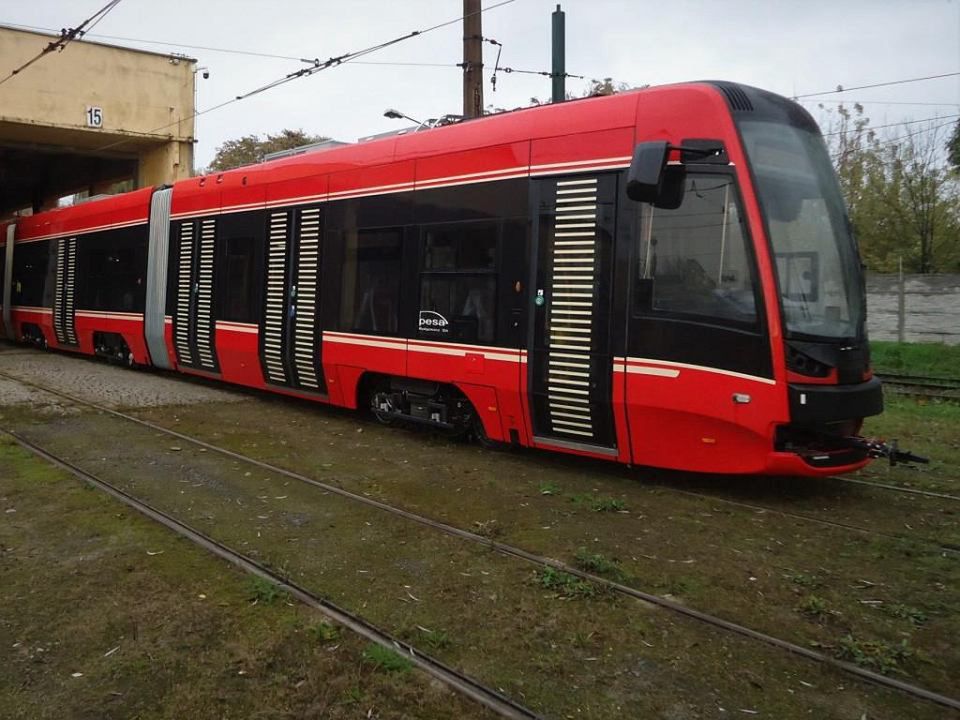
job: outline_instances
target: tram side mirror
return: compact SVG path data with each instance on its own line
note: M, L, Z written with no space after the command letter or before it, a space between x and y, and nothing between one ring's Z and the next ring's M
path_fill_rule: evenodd
M667 166L670 147L666 141L652 141L638 144L635 148L628 174L626 191L629 198L635 201L652 203L657 207L668 209L675 209L682 203L685 173L683 166L677 165Z

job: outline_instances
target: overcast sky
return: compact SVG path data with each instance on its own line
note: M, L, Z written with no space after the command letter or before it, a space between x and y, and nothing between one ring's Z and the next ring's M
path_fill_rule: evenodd
M609 77L632 86L702 79L728 79L791 95L960 71L960 0L563 0L567 31L567 71L595 78ZM89 39L160 51L179 51L197 58L210 72L209 80L198 79L198 107L200 111L304 67L295 60L257 57L184 47L194 45L325 60L461 16L463 0L192 0L183 3L124 0L92 32ZM383 118L384 109L392 106L417 119L461 111L462 26L458 22L363 58L366 63L445 63L447 67L349 63L199 117L196 165L206 165L220 142L247 134L275 132L287 127L347 140L400 127L405 122ZM533 71L550 70L550 17L557 0L517 0L483 13L483 35L503 43L501 66ZM960 76L943 79L823 96L823 100L864 100L872 125L960 114ZM0 23L57 29L76 25L105 4L105 0L0 0ZM499 73L496 94L488 82L498 48L485 43L485 103L510 108L527 104L530 97L549 98L550 79L533 75ZM61 55L44 58L43 62L69 62L69 48ZM568 79L568 89L580 92L587 81ZM158 44L108 39L104 35L162 42ZM807 105L817 117L822 117L814 101ZM487 7L501 0L484 0Z

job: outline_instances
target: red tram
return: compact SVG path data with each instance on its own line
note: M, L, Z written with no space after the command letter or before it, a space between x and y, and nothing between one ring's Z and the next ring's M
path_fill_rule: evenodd
M762 90L724 82L703 82L660 87L507 113L442 128L310 153L37 214L0 227L3 326L9 337L63 350L121 359L348 407L368 406L383 420L403 419L501 442L666 468L719 473L822 475L858 469L868 460L868 446L857 437L863 418L883 411L880 383L871 374L865 330L865 296L858 252L824 142L812 117L797 104Z

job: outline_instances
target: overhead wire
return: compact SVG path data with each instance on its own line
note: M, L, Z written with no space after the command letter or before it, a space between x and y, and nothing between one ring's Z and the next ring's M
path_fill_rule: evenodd
M794 100L825 95L843 93L864 89L893 86L930 80L960 76L960 71L954 72L897 80L850 87L839 86L832 90L820 92L800 94L792 96Z
M629 85L629 83L623 83L613 78L595 78L588 76L566 72L558 74L548 71L537 71L505 67L501 67L501 71L508 74L512 73L537 75L547 77L560 77L587 80L592 83L601 84L608 82Z
M355 61L370 54L405 41L463 21L465 18L510 4L517 0L503 0L471 13L419 30L415 30L408 33L360 50L331 57L324 61L314 59L311 66L294 71L252 90L200 111L195 111L191 116L177 120L147 131L144 135L149 136L188 120L194 119L237 102L263 93L303 77L308 77L321 71ZM134 138L125 138L98 148L99 152L132 142Z
M85 34L87 26L94 27L108 15L122 0L111 0L106 5L82 22L78 27L61 29L59 37L46 45L40 52L12 71L0 81L0 85L5 83L38 61L43 57L55 51L62 52L70 42Z
M101 39L147 44L160 45L172 48L206 51L269 59L287 60L313 64L317 59L250 50L184 43L123 36L92 34L87 32L85 38L95 37ZM448 68L459 67L458 63L446 63L387 61L356 61L352 64L363 65L406 66L441 67ZM8 24L9 27L44 32L59 32L51 28L19 24Z
M432 67L449 68L460 67L461 63L442 63L420 62L386 61L353 61L349 64L356 65L383 66L399 66L422 67Z
M96 19L92 21L87 29L80 32L81 37L88 32L92 31L121 0L116 0L111 2L107 6L94 16Z
M509 67L499 68L506 74L513 74L511 73L537 75L549 77L553 77L554 73L547 71L535 71L523 69L517 69ZM580 79L586 79L585 76L564 72L561 76L566 77L572 77Z
M791 99L807 102L828 102L833 103L856 102L868 104L949 106L960 105L960 103L942 103L868 100L833 100L829 99L809 100L805 99L831 94L845 93L856 90L891 86L957 76L960 72L953 72L850 87L839 86L833 90L795 95ZM243 55L255 57L296 61L312 64L319 62L317 58L309 58L250 50L184 43L180 42L90 33L89 29L80 35L105 39L157 45L195 50ZM372 61L360 61L352 60L353 64L364 65L438 67L443 68L461 67L463 63L448 63ZM553 73L546 71L534 71L499 67L500 49L498 55L494 71L494 77L498 70L508 73L531 74L552 77ZM48 32L57 32L54 28L13 23L5 23L11 27ZM588 79L592 82L603 82L603 80L570 73L566 73L562 76L580 79ZM497 45L502 49L502 43L483 37L484 41ZM488 10L508 3L504 2L484 9ZM458 21L459 19L437 26L441 27ZM99 16L94 25L102 20L104 15ZM116 0L107 6L115 5L121 0ZM434 28L429 28L421 32L428 32Z
M313 65L320 61L316 58L309 58L233 48L220 47L122 36L98 34L94 36L88 33L87 36L105 39L159 45L170 47L194 50L201 50L264 58L297 61ZM451 68L462 67L464 63L457 63L350 60L351 64L377 66ZM493 38L481 37L483 41L498 47L491 83L496 91L496 76L498 72L541 75L547 77L553 77L554 73L547 71L534 71L500 67L499 63L502 52L503 44ZM564 73L562 77L588 80L598 83L604 82L604 80L573 73ZM46 27L18 24L8 24L12 27L49 32L54 30Z
M946 122L922 128L906 134L897 137L884 139L875 143L874 147L884 147L896 144L902 141L915 136L935 131L951 125L954 125L956 121L952 119ZM844 155L844 152L839 152L831 155L831 160L836 160ZM867 130L872 128L863 128Z
M495 39L479 36L479 38L482 42L486 42L497 47L497 55L495 60L494 69L491 76L492 91L496 92L497 73L499 69L500 60L503 48L503 44ZM466 69L466 63L459 63L458 67Z
M94 34L87 32L84 36L91 38L156 45L160 45L173 48L178 48L249 56L270 59L297 61L312 63L315 59L257 51L192 44L160 40L101 34ZM40 26L7 23L11 27L44 32L57 32L56 29Z
M160 45L177 48L234 54L263 58L296 61L313 64L319 61L315 58L309 58L233 48L219 47L121 36L99 34L94 37L105 39ZM454 68L462 67L463 63L458 63L387 61L374 61L350 60L351 64L377 66ZM495 86L494 78L498 72L541 75L547 77L552 77L554 73L547 71L534 71L500 67L499 62L502 52L503 44L493 38L481 37L483 41L498 47L491 83ZM573 73L565 73L561 76L579 79L586 79L600 84L604 80ZM52 28L18 24L11 24L9 26L40 31L52 31Z
M943 128L955 124L955 120L952 119L946 122L922 128L898 137L886 139L876 144L879 146L883 146L895 144L905 139L926 133L932 132Z
M244 94L237 96L237 100L245 99L303 77L307 77L323 70L343 64L394 45L407 40L462 21L467 17L509 4L516 0L502 0L500 2L474 12L427 28L423 30L416 30L406 34L364 49L354 52L332 57L323 62L315 61L315 64L311 67L301 69Z
M862 129L866 130L873 130L928 122L932 122L954 118L960 118L960 113L949 115L942 115L914 120L889 123L881 125L867 126ZM823 136L826 137L843 134L847 131L831 131L833 132L823 133Z
M245 50L105 35L99 37L152 44L163 44L178 47L303 62L311 66L290 73L260 87L195 113L187 119L193 119L303 77L307 77L323 70L349 63L364 65L438 67L462 67L462 63L441 63L382 61L365 61L357 59L404 41L462 21L467 15L400 36L355 52L332 57L325 61L307 58ZM2 84L53 50L63 50L68 43L89 33L121 0L112 0L77 28L63 29L59 38L53 41L39 53L0 81ZM809 98L870 88L884 87L958 76L959 71L844 88L840 86L833 90L795 95L793 99L808 102L845 102L841 100L804 100ZM497 70L507 74L525 74L554 77L555 73L498 66L503 44L489 38L480 38L484 41L498 46L498 55L491 81L495 86ZM850 99L846 102L941 106L954 105L954 103L912 103L900 101L859 101ZM869 130L936 120L941 118L928 118L921 120L909 121L865 128ZM561 76L601 83L607 81L565 71ZM504 0L477 11L482 13L511 3L516 0ZM181 119L148 131L145 135L150 135L183 122ZM132 141L126 139L101 147L105 150ZM17 27L46 30L35 26L13 25ZM909 137L929 130L923 130L903 136ZM828 136L840 134L838 130L824 135Z
M942 107L947 106L960 106L960 102L942 102L944 103L932 102L898 101L864 100L862 99L842 99L838 100L828 99L799 100L806 104L815 103L819 104L824 103L844 104L844 103L868 105L868 104L891 105L920 106Z

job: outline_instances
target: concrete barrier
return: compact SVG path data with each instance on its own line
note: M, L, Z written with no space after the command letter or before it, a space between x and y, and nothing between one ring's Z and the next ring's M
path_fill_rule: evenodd
M891 275L868 274L867 279L868 332L870 339L909 342L934 342L955 345L960 344L960 274L917 274Z

